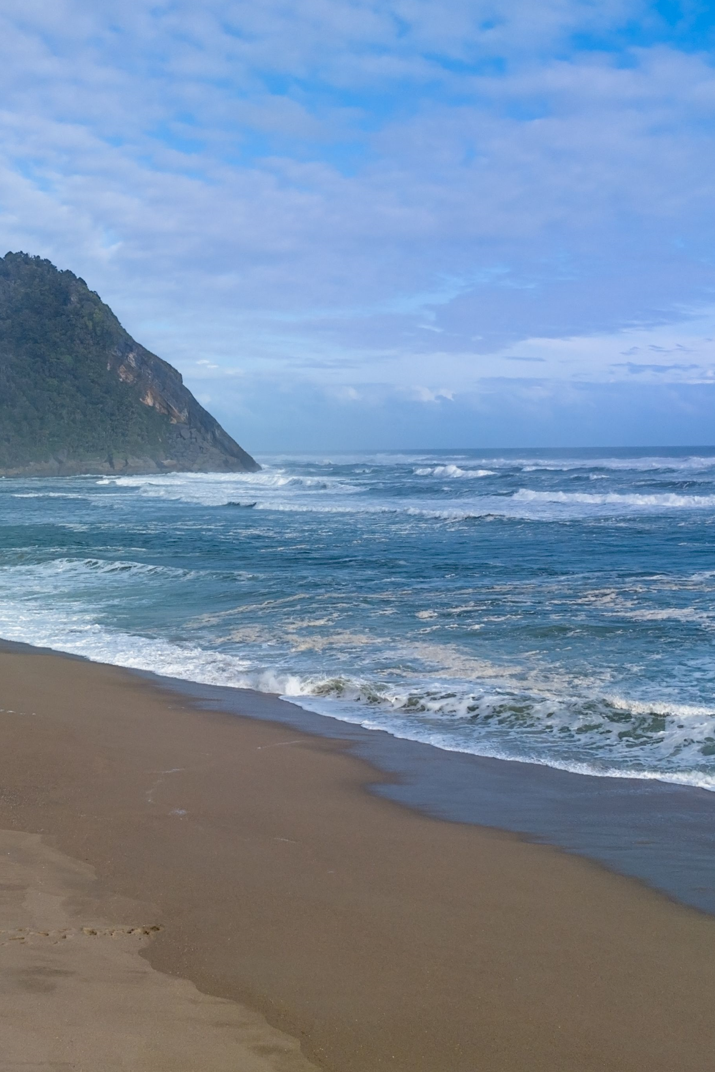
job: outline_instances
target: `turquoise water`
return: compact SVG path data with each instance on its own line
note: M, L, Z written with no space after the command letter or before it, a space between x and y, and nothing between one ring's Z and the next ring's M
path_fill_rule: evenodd
M287 696L313 711L456 751L534 762L583 773L645 777L715 788L715 449L647 451L431 452L260 458L264 471L251 475L166 474L139 477L0 480L0 636L203 683L250 687Z

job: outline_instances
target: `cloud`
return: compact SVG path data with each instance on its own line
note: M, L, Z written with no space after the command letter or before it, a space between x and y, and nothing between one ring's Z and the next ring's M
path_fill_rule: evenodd
M133 334L181 368L198 385L203 374L254 376L304 392L342 389L355 405L375 405L375 392L436 411L450 399L474 406L479 383L518 381L526 363L544 385L632 380L705 381L712 365L712 206L715 166L711 123L715 75L707 48L710 28L683 16L670 22L641 0L454 1L445 10L423 0L306 0L301 5L237 0L129 0L122 5L7 0L0 15L0 232L5 247L40 253L80 273L114 307ZM681 351L692 347L688 362L621 361L644 347Z
M657 374L663 374L675 371L687 373L695 372L700 379L704 375L711 377L715 374L712 370L703 370L698 364L653 364L626 362L628 363L616 363L611 367L616 368L624 368L633 374L642 374L648 372L653 372Z

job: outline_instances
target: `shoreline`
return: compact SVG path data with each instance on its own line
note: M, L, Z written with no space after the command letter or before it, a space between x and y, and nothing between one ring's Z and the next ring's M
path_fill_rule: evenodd
M635 880L675 901L715 917L715 885L712 862L715 857L715 793L699 787L658 780L584 774L542 764L442 749L433 744L396 736L387 730L370 728L310 709L278 695L241 687L213 685L90 660L87 656L0 638L0 652L49 655L119 669L171 697L179 693L199 710L216 711L297 729L301 733L342 743L352 755L367 762L380 776L369 788L370 792L408 807L429 817L512 833L527 841L548 845L599 864L612 872Z
M678 902L715 916L715 887L712 862L715 857L715 794L702 788L661 781L581 774L538 764L445 750L428 743L397 737L384 729L371 729L310 710L281 697L248 689L207 685L136 670L127 671L158 688L185 696L202 709L220 711L292 727L314 736L344 743L351 753L382 774L370 788L370 792L434 818L512 833L527 841L547 845L591 861L616 874L634 879Z
M526 841L547 845L596 863L614 873L635 880L675 901L715 917L715 885L712 862L715 857L715 794L702 788L660 780L589 775L522 760L489 757L443 749L430 743L399 737L382 728L373 729L310 709L278 695L241 687L212 685L94 661L82 655L0 638L0 652L50 655L120 670L171 696L180 695L199 710L216 711L297 729L301 733L342 743L351 754L364 761L380 775L368 789L373 794L401 804L429 817L517 834Z
M125 906L142 903L162 930L139 955L164 979L187 980L203 994L264 1016L272 1029L301 1042L303 1058L286 1041L272 1055L264 1037L261 1067L281 1069L317 1067L335 1072L430 1072L447 1067L452 1072L666 1072L700 1072L712 1052L711 996L715 991L715 920L590 862L506 832L432 818L384 797L385 775L338 741L251 717L204 709L165 685L160 689L125 670L62 655L1 650L0 828L42 837L42 844L95 872L97 889L120 923L132 923ZM51 992L28 991L33 1010L68 985L62 978Z

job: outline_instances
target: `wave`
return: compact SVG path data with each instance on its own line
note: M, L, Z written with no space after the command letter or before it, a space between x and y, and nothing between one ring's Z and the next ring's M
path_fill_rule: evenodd
M283 684L282 696L308 709L398 737L430 744L444 750L541 765L587 775L658 780L715 790L715 774L707 758L715 729L715 708L700 706L658 703L611 697L582 695L575 697L568 687L556 695L501 690L493 680L482 694L450 684L441 688L425 683L411 689L398 689L343 678L327 679L293 676Z
M582 459L566 459L562 461L554 459L523 459L519 460L499 459L505 465L517 466L525 472L567 472L580 469L595 470L604 469L618 472L687 471L691 470L698 471L715 468L715 456L706 456L670 457L666 455L625 458L605 457ZM496 463L490 459L491 465Z
M619 611L619 616L635 621L669 621L692 622L703 624L710 624L715 616L715 612L703 611L690 607L684 608L658 608L623 611Z
M303 514L404 516L456 523L472 521L516 521L551 522L570 517L588 517L591 512L577 507L622 507L625 514L638 509L648 511L690 507L702 509L715 507L715 496L635 495L592 495L573 493L541 492L522 489L509 496L482 496L475 499L457 500L453 506L439 501L423 501L419 506L408 503L369 501L365 499L350 502L297 498L257 499L256 510ZM165 497L215 506L224 505L234 500L229 496L193 498L177 494ZM571 511L547 509L553 507L572 507Z
M445 751L467 754L509 762L527 763L589 777L655 781L692 787L715 793L715 774L705 769L692 769L670 770L654 766L650 768L635 764L618 764L607 756L586 760L521 748L510 749L508 741L500 744L495 740L466 743L453 733L451 727L415 727L405 722L386 721L374 715L367 715L349 707L341 709L328 702L321 703L320 698L290 692L282 697L308 710L360 726L369 730L381 730L397 738L430 745Z
M44 587L54 582L63 586L78 581L89 581L96 579L103 583L108 578L116 578L124 581L136 578L143 580L153 576L182 580L199 575L195 571L162 565L121 560L90 558L77 559L69 558L59 558L28 565L19 564L0 570L0 580L5 581L7 577L11 577L15 585Z
M453 478L480 478L488 476L495 475L494 470L484 469L465 469L453 464L432 467L414 468L414 475Z
M328 490L337 494L349 494L358 490L357 486L340 479L328 476L318 477L294 474L278 469L274 470L263 470L257 473L203 474L184 473L142 476L106 477L96 481L97 485L136 489L140 495L152 498L174 500L209 506L226 505L245 495L258 496L278 490L290 491L311 490L323 491Z
M276 693L316 713L452 751L543 765L590 775L655 779L715 790L715 777L710 756L715 735L715 708L602 695L580 689L565 679L559 689L519 688L495 667L484 680L413 680L398 686L368 677L295 672L284 665L259 665L250 651L222 652L194 644L127 632L99 624L89 606L47 610L44 602L9 598L0 605L0 636L86 657L93 661L133 668L183 680ZM144 570L166 570L137 563L109 563L92 559L45 565L44 572L75 570L102 576L117 570L142 576ZM267 655L263 646L257 657L263 663Z
M151 475L101 478L95 482L99 485L111 485L128 487L177 489L184 490L191 487L234 485L271 488L289 486L318 487L329 487L341 484L338 480L327 477L311 477L287 473L283 470L263 470L257 473L204 474L198 473L186 473L168 474L164 476Z
M11 498L24 499L33 499L37 498L81 500L89 501L90 497L86 494L63 492L41 491L37 492L16 492L11 494Z
M556 520L564 516L563 508L574 510L578 516L590 510L609 508L626 513L635 511L702 510L715 508L715 494L686 494L670 491L635 492L540 490L524 487L508 494L471 495L467 498L457 496L450 503L449 498L385 497L384 488L374 489L369 484L361 486L336 476L313 476L274 469L252 474L175 474L102 478L95 482L99 485L133 488L142 496L210 506L221 506L250 497L258 510L310 513L404 514L454 522L490 517L543 521ZM494 469L471 469L449 465L413 467L414 476L453 480L471 480L497 475Z
M610 505L625 507L652 507L670 509L702 509L715 507L715 495L680 495L673 493L653 493L649 494L612 492L603 493L565 492L556 490L542 491L522 488L513 494L513 500L521 502L564 504L576 504L598 506Z

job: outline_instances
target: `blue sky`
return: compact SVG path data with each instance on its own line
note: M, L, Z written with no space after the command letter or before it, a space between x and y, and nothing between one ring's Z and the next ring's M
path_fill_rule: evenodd
M211 0L162 1L4 0L0 20L0 245L40 254L82 275L111 305L135 337L180 368L192 390L250 450L365 448L715 443L715 121L715 9L708 3L562 0L429 0Z

